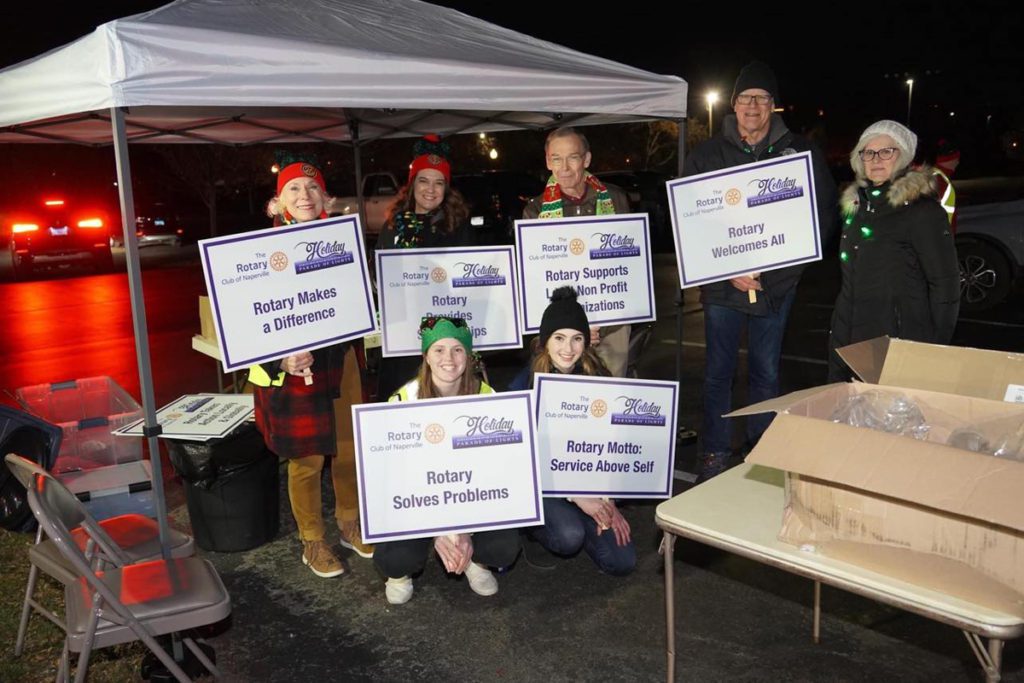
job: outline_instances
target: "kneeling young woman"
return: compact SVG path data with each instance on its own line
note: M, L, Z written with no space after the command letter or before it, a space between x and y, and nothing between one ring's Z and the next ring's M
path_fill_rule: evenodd
M498 582L488 567L511 566L519 551L518 529L506 529L472 534L453 534L436 537L381 543L375 547L374 562L387 578L385 593L389 604L404 604L413 594L412 575L423 570L431 544L449 573L465 575L471 589L480 596L490 596L498 592ZM423 319L420 329L422 342L423 360L417 376L391 396L390 401L410 401L434 398L493 393L493 389L475 375L472 358L472 334L464 320L456 318L431 317Z
M545 525L528 530L529 534L551 552L563 556L573 556L582 548L603 572L614 575L627 575L635 569L636 555L629 525L612 500L599 498L550 498L544 498ZM552 293L551 302L543 314L539 334L533 343L533 356L531 362L511 383L509 390L530 389L533 385L533 377L536 372L578 375L610 376L610 372L591 346L590 327L585 311L577 300L577 292L570 287L562 287Z

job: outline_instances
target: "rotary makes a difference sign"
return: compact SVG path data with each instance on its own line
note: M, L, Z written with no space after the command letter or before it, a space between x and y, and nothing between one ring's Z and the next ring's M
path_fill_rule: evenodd
M375 314L360 228L356 216L346 216L200 241L200 253L223 363L226 370L233 370L305 350L311 350L365 335L375 330Z

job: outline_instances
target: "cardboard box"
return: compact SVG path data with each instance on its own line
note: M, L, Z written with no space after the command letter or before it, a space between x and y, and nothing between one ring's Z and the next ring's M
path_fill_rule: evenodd
M208 296L199 295L199 302L200 333L202 337L210 342L215 346L218 345L216 328L213 321L212 311L209 298Z
M746 461L785 470L787 486L787 501L779 540L883 571L919 585L925 585L997 608L1024 614L1024 463L944 445L954 429L970 425L992 441L1024 425L1024 404L1001 400L1015 397L1014 385L1024 385L1024 355L947 347L878 338L841 350L841 355L862 378L879 382L833 384L800 391L734 412L734 416L773 411L778 415ZM876 390L901 393L916 402L930 428L926 440L830 422L831 414L850 396Z

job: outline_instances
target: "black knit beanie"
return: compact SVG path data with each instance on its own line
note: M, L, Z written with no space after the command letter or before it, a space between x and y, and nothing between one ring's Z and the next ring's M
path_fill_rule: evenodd
M572 329L583 333L586 347L590 345L590 327L587 316L582 305L577 302L577 291L568 285L557 289L551 294L550 303L543 313L539 333L539 340L542 347L546 346L549 336L559 329Z
M771 94L776 104L780 101L777 81L774 71L765 63L758 61L753 61L742 68L734 86L731 102L735 103L737 95L748 89L756 88L764 90Z

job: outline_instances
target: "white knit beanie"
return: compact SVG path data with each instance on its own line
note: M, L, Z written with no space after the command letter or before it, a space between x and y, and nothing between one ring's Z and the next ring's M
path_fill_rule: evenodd
M905 126L895 121L889 120L881 120L872 124L862 133L856 146L855 153L863 150L869 140L877 136L886 135L892 138L900 149L903 157L901 160L908 164L912 161L916 153L917 137L912 131Z

